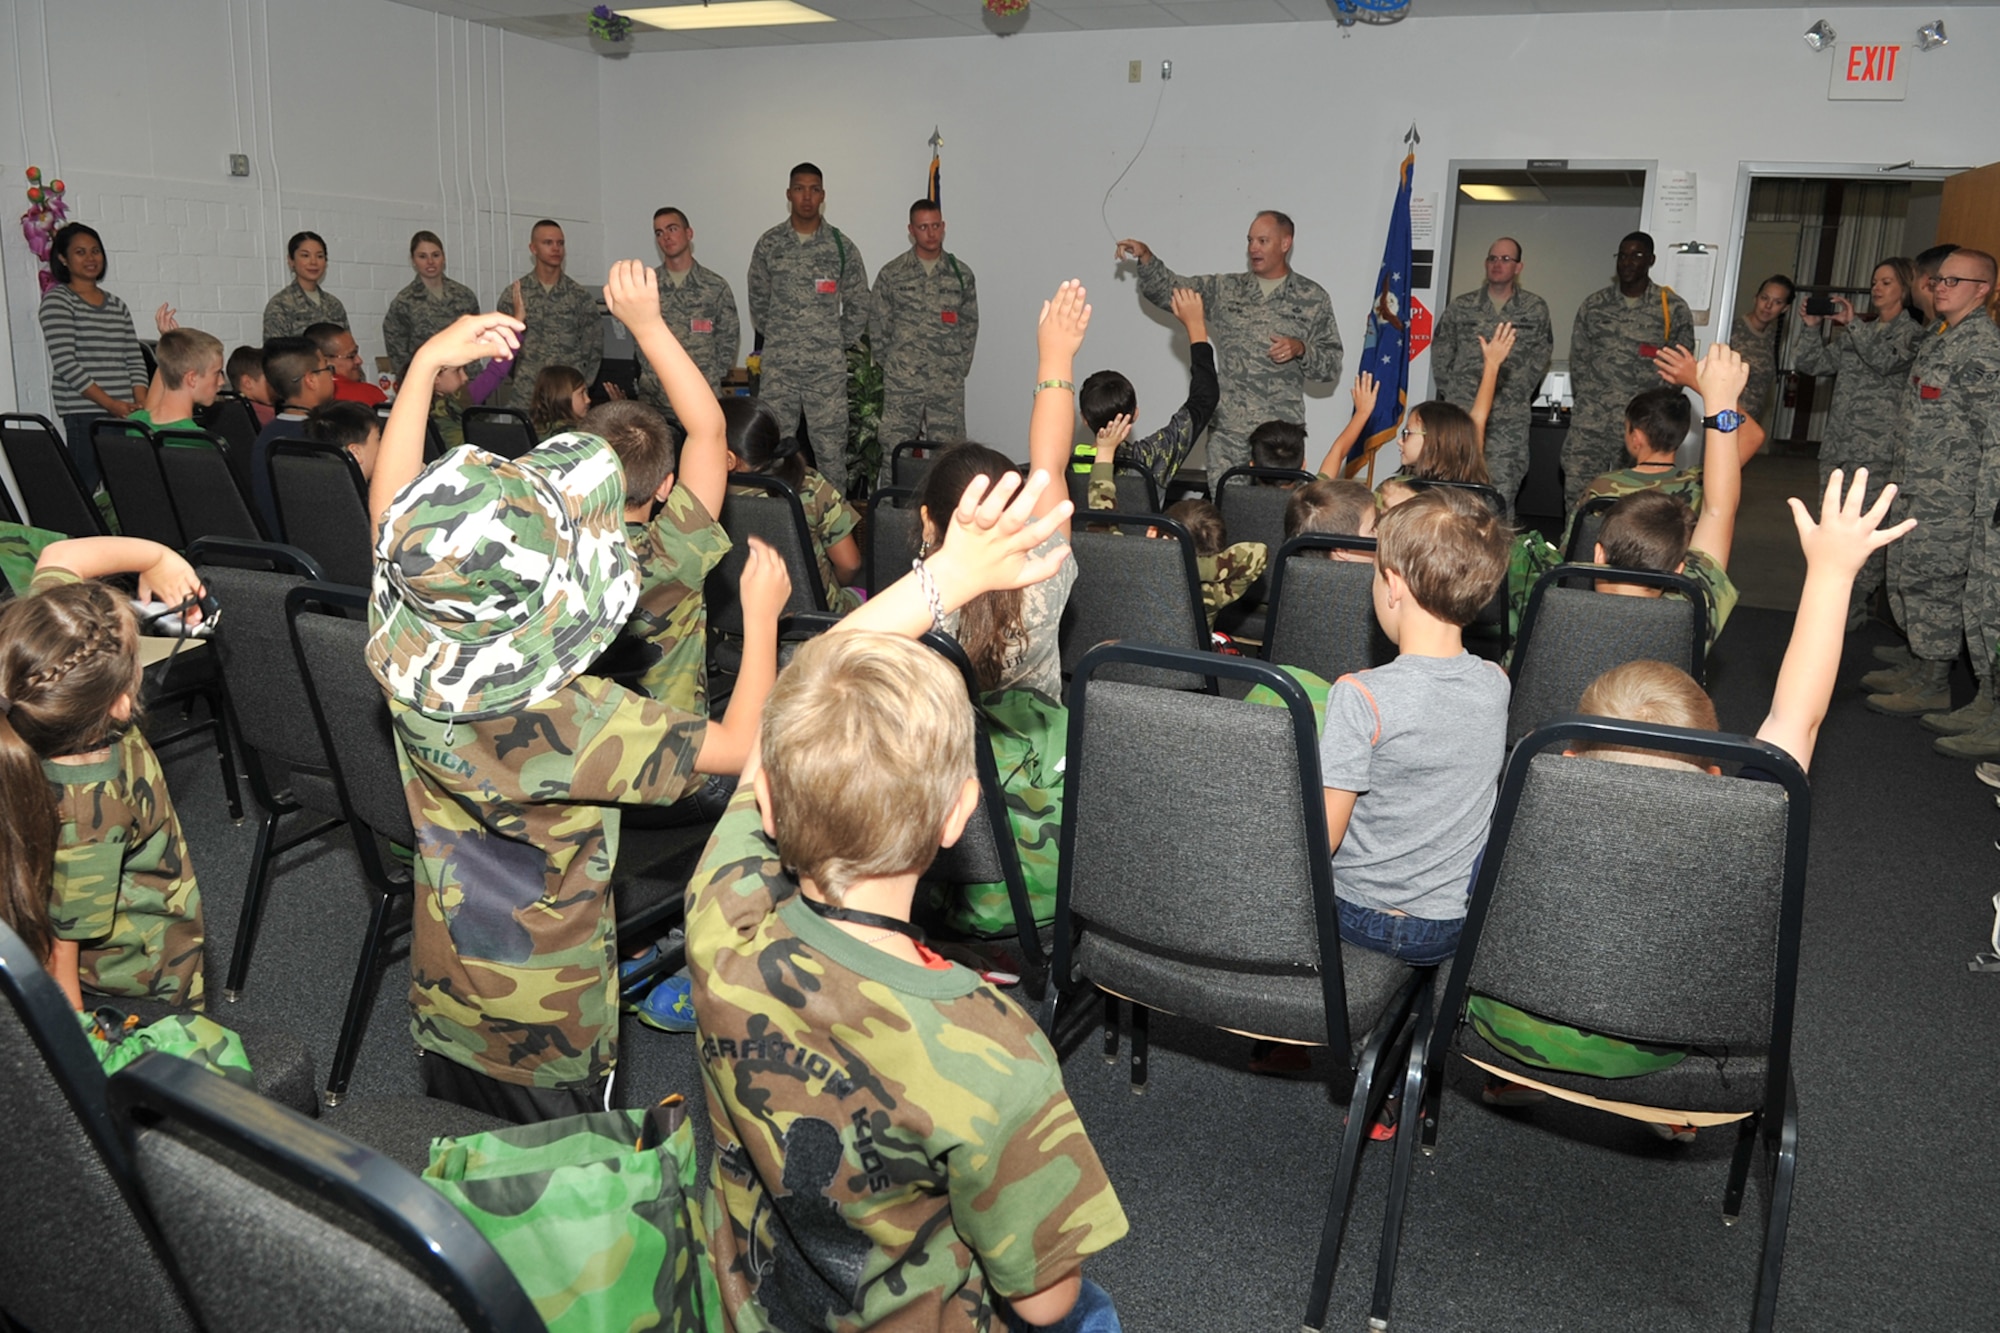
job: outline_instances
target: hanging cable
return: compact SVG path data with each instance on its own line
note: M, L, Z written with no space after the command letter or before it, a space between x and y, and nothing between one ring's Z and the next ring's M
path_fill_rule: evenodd
M501 115L501 151L503 194L503 210L499 233L502 238L501 256L506 254L506 244L512 233L511 188L509 173L505 86L505 32L503 28L499 33L500 63L500 77L499 92ZM505 271L503 267L500 276L504 281Z
M263 56L266 136L269 144L275 217L277 224L276 234L282 237L284 231L282 179L275 133L271 95L268 0L263 0L261 7L261 25ZM267 281L271 270L266 269Z
M1108 201L1113 193L1142 155L1153 131L1164 97L1167 82L1162 79L1153 112L1140 145L1119 175L1107 189L1100 206L1100 216L1107 233L1115 244L1120 239L1108 220Z

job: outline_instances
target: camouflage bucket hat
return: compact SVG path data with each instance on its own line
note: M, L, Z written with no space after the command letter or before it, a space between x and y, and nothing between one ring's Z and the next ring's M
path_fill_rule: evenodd
M624 481L622 467L608 444L593 435L561 434L512 462L463 445L432 466L392 501L377 539L367 664L392 697L428 713L471 719L490 717L543 700L581 673L619 633L638 598L639 584L623 531Z

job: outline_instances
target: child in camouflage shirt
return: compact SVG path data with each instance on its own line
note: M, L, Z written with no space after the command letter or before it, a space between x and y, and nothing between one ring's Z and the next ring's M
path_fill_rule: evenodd
M139 572L140 597L179 603L202 590L188 563L159 544L135 538L99 537L54 542L42 547L28 595L0 610L0 786L6 801L8 857L0 911L79 1010L87 993L157 1001L198 1011L203 1003L203 926L200 897L158 758L136 728L141 680L137 624L127 598L95 579L115 573ZM53 864L48 880L28 868Z
M609 1105L617 1052L616 944L609 885L619 843L618 804L672 804L706 773L737 773L748 755L776 666L776 617L790 590L781 561L757 544L744 571L745 658L728 712L716 723L582 673L623 629L641 588L625 528L626 467L601 437L564 433L512 462L461 447L418 476L430 385L440 367L513 352L521 324L507 315L466 316L418 350L387 426L368 500L379 527L367 660L388 694L403 775L418 838L412 956L413 1029L432 1094L523 1122ZM606 304L638 335L695 447L715 448L723 426L714 394L659 320L653 272L637 262L620 262L605 287Z
M689 888L688 930L705 1084L715 1142L707 1216L710 1261L736 1333L784 1329L980 1330L1008 1326L1116 1329L1108 1297L1081 1279L1080 1262L1125 1234L1126 1217L1063 1089L1056 1057L1030 1019L999 990L930 950L908 921L918 880L941 846L955 841L978 805L973 722L962 681L938 656L908 640L983 593L1039 583L1063 563L1063 544L1035 553L1069 516L1066 501L1028 521L1050 477L1041 471L1015 496L1016 476L975 480L951 517L941 550L798 653L772 693L759 749Z

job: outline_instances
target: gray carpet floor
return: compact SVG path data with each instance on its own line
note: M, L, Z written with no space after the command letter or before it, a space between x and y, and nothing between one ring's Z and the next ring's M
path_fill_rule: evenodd
M1964 964L1989 934L1999 813L1967 765L1936 756L1917 726L1865 713L1852 684L1841 686L1814 768L1816 810L1798 1032L1801 1138L1797 1192L1778 1323L1791 1330L1982 1329L1994 1326L2000 1290L1993 1254L2000 1227L2000 1171L1992 1125L2000 1088L2000 976L1969 974ZM1664 1145L1633 1123L1559 1105L1503 1113L1479 1104L1476 1082L1463 1067L1449 1074L1438 1154L1418 1161L1393 1327L1410 1330L1707 1330L1747 1324L1761 1234L1761 1191L1755 1185L1740 1226L1724 1228L1719 1210L1732 1134L1706 1130L1693 1146ZM1249 1075L1245 1040L1157 1018L1149 1091L1133 1096L1123 1067L1104 1063L1094 1036L1065 1053L1066 1080L1131 1218L1131 1236L1089 1264L1135 1333L1297 1329L1300 1320L1341 1117L1322 1081ZM291 1025L328 1068L366 917L360 871L342 832L281 859L246 990L237 1006L221 1003L218 988L233 942L254 830L226 819L213 754L189 743L165 756L206 902L215 1012ZM1745 607L1718 645L1712 683L1725 727L1750 731L1762 720L1790 616ZM408 1032L406 951L395 949L383 974L349 1099L417 1092L417 1066ZM1364 1328L1389 1162L1387 1151L1365 1150L1328 1327ZM627 1022L620 1099L632 1104L674 1090L700 1096L691 1042ZM1850 639L1843 679L1852 682L1886 632L1875 626Z

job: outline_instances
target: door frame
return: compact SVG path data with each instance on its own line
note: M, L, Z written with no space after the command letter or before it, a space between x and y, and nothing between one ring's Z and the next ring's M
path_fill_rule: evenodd
M1461 173L1504 170L1523 171L1531 169L1530 159L1469 159L1453 158L1447 162L1446 193L1439 209L1437 241L1434 255L1432 292L1439 312L1448 303L1452 277L1450 269L1454 243L1457 202ZM1566 171L1635 171L1644 173L1638 230L1650 231L1659 163L1657 159L1564 159ZM1536 158L1531 161L1548 161L1553 158Z

